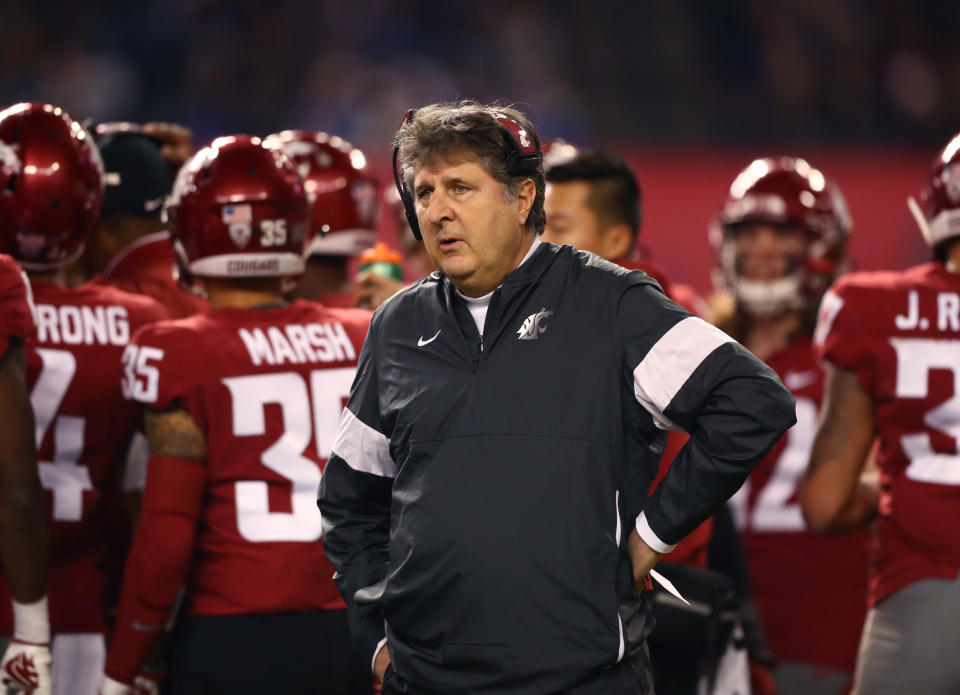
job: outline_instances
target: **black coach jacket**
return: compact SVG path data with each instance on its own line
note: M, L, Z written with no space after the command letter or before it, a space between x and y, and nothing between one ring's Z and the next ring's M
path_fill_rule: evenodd
M355 641L368 659L386 635L395 672L417 692L562 693L641 650L652 623L644 601L634 592L626 539L638 522L664 545L676 544L730 497L794 420L794 400L773 371L726 335L665 298L658 285L641 271L629 271L585 252L544 242L495 292L487 315L481 345L474 327L457 318L455 289L437 272L400 292L375 312L355 380L320 487L325 549L337 570L335 580L348 606ZM691 438L652 497L646 498L671 426L690 432Z

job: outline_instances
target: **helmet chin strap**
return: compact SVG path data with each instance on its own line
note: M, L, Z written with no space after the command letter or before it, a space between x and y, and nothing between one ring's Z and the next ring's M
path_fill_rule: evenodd
M801 291L801 280L800 275L794 274L769 282L760 282L737 278L730 285L737 301L751 314L759 316L770 316L786 310L802 308Z

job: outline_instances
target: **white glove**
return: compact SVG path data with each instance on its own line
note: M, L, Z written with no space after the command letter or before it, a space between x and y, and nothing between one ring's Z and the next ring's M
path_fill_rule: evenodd
M134 679L132 695L159 695L160 674L146 674L142 673Z
M104 677L99 690L98 695L132 695L133 692L132 687L119 682L112 679L105 675Z
M28 692L32 695L52 695L51 678L51 665L52 659L49 644L34 644L13 639L9 644L0 663L0 683L4 688L17 692Z
M112 679L107 676L104 677L99 690L98 695L159 695L159 680L147 675L138 675L131 686L128 686Z

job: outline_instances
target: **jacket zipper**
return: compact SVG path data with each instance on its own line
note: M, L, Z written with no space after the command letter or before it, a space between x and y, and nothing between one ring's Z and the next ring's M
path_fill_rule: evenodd
M481 334L478 339L478 351L476 355L472 357L473 369L474 373L476 373L478 369L480 358L482 354L483 350L483 337Z

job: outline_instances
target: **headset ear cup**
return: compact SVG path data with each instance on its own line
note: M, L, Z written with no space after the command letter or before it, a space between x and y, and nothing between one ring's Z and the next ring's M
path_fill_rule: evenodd
M515 150L511 150L508 154L505 160L505 170L511 177L521 175L521 163L518 159L518 155Z
M401 196L404 206L406 218L413 234L416 239L422 241L422 235L413 200L406 188L401 191Z
M406 186L401 173L398 161L399 151L399 146L395 146L393 154L393 172L395 184L399 195L404 206L405 215L415 239L422 242L422 236L416 212L413 198ZM410 110L401 125L401 129L413 115L413 110Z

